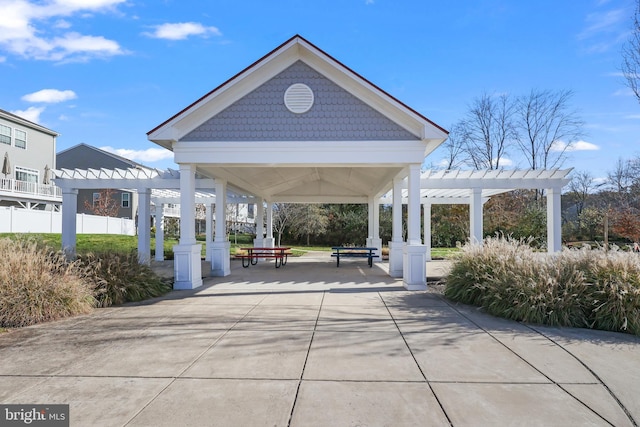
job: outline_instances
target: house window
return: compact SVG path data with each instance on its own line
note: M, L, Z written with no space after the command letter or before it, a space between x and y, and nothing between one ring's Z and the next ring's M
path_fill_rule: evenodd
M247 214L248 219L253 219L255 216L255 205L253 204L248 204L248 216Z
M15 171L16 180L34 183L39 183L39 172L38 170L16 166Z
M26 149L27 136L26 132L21 130L15 129L15 133L14 142L15 147L20 148Z
M100 197L100 193L98 192L94 192L92 198L93 207L96 207L97 203L99 203Z
M130 206L130 193L122 193L121 196L121 207L124 208L129 208Z
M0 143L5 143L3 144L11 145L11 128L7 126L3 125L0 124Z

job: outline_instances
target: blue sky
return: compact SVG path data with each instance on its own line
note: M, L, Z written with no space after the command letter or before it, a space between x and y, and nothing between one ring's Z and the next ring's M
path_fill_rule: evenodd
M169 153L147 140L145 133L246 67L297 33L375 84L446 129L463 117L473 99L484 93L523 95L533 90L573 90L572 104L585 122L585 135L563 166L589 172L598 179L614 168L616 161L640 155L640 105L625 84L620 72L621 48L630 33L635 0L447 0L329 0L241 1L145 0L0 0L0 107L59 132L58 152L82 142L110 150L155 168L174 167ZM526 164L512 157L512 167L526 168ZM437 152L427 160L436 164L443 155Z

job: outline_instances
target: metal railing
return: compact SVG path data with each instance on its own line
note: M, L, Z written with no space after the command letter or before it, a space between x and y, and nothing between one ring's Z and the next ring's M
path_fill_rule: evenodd
M11 195L15 197L26 197L40 199L45 199L49 200L54 199L62 199L62 193L61 188L56 186L4 178L0 178L0 195Z

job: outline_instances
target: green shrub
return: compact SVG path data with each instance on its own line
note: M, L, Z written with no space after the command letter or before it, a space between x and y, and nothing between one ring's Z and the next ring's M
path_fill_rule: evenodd
M93 285L95 298L99 307L103 307L152 298L165 294L171 290L171 284L164 281L155 274L148 265L140 264L136 250L128 253L108 252L96 252L79 255L79 260L85 267L85 278Z
M640 257L636 254L616 250L606 251L599 249L566 250L558 254L539 253L532 250L528 241L519 241L502 238L490 238L485 240L484 245L467 245L455 260L445 288L445 296L453 300L482 307L491 314L519 321L558 326L586 327L614 331L621 331L640 335Z
M77 262L69 263L65 260L61 253L57 253L33 239L25 238L2 238L0 242L0 326L9 327L20 327L89 312L95 304L91 287L82 278L83 274L81 265Z

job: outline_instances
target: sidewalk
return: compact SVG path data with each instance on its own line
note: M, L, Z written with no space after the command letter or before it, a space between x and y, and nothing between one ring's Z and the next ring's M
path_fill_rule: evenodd
M70 403L71 426L512 426L633 426L640 422L639 376L640 368L640 338L629 335L577 329L528 326L482 314L476 308L448 303L438 292L407 292L398 280L388 277L385 263L370 268L361 260L346 260L338 269L326 253L291 259L282 269L265 262L245 269L234 260L230 277L205 279L205 287L192 291L179 291L143 304L96 310L93 314L0 334L0 403ZM435 271L446 264L428 263L428 275Z

